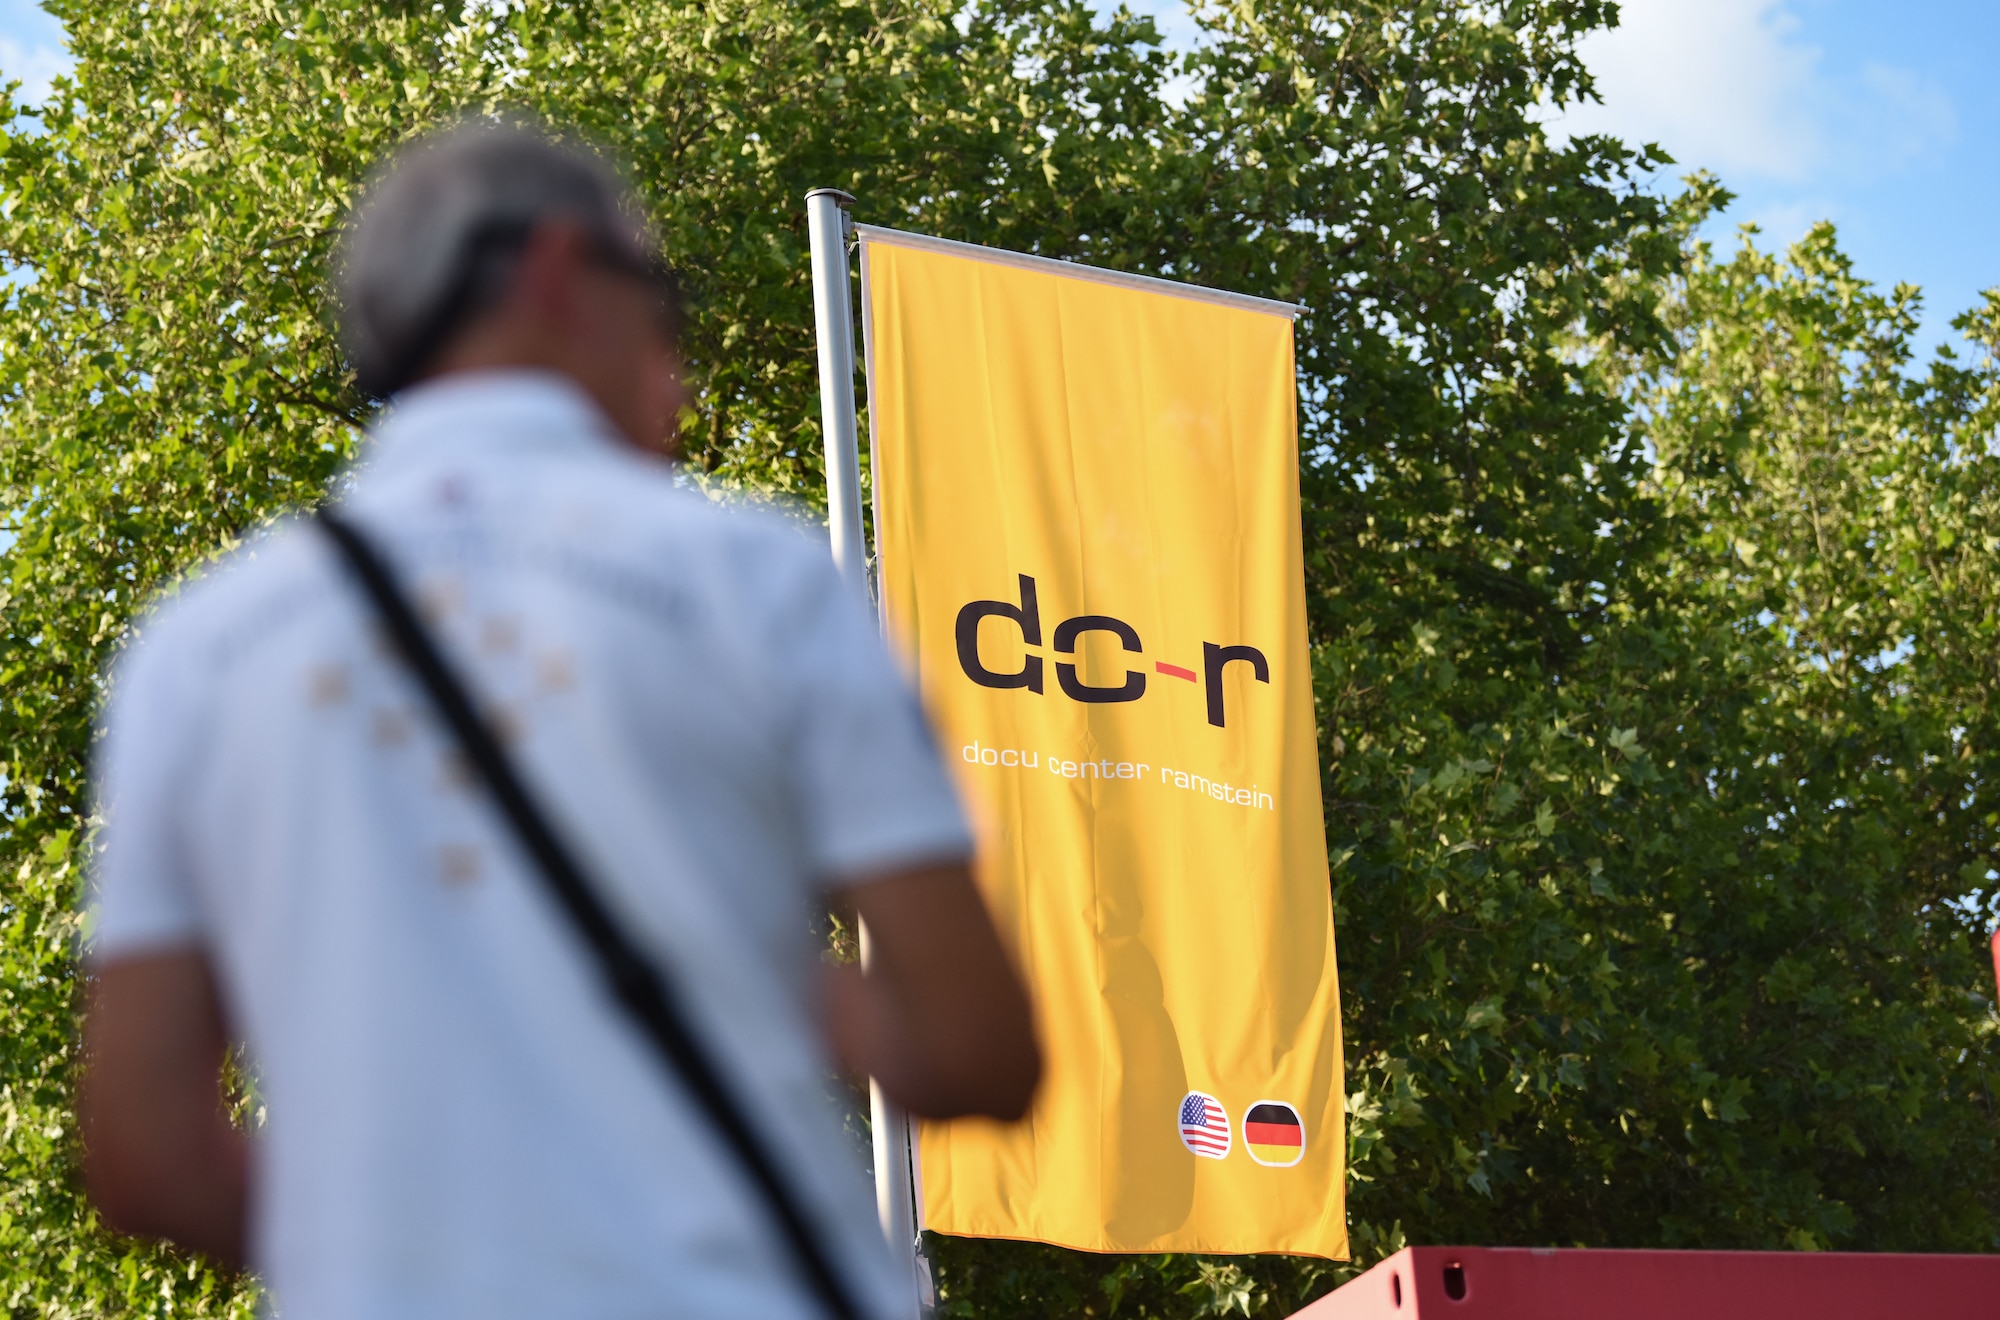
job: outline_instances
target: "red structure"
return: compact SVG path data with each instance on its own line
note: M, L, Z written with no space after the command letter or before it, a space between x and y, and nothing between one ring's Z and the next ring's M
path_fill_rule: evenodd
M1844 1253L1659 1251L1420 1247L1402 1250L1294 1316L1293 1320L1885 1320L1996 1320L2000 1315L2000 1256L1903 1255Z

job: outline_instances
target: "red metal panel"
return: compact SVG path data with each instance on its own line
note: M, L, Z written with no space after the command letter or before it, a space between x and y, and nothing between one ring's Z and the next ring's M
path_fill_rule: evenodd
M1295 1315L1295 1320L1860 1320L1995 1320L2000 1317L2000 1256L1903 1255L1846 1253L1658 1251L1419 1247L1405 1249Z

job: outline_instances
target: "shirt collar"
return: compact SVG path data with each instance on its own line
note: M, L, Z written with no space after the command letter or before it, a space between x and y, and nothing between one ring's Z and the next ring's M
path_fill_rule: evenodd
M442 457L474 457L566 452L580 454L625 445L597 405L579 386L558 372L531 369L497 369L457 373L418 385L396 395L373 431L363 453L363 464L369 468L398 467L407 462Z

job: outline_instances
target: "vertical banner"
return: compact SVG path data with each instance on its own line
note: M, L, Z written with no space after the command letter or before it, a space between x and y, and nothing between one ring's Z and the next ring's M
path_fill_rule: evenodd
M1035 1239L1093 1251L1345 1254L1342 1043L1304 606L1292 320L1289 306L865 227L860 228L880 578L891 634L911 663L981 834L980 882L1031 983L1048 1064L1045 1085L1027 1122L925 1124L919 1146L925 1226L949 1234Z

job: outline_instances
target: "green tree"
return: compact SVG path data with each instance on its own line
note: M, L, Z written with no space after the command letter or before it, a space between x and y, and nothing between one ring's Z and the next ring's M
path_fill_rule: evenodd
M1638 432L1660 455L1654 480L1675 521L1677 555L1663 566L1666 589L1730 648L1751 681L1703 703L1724 734L1680 741L1689 780L1732 827L1677 863L1688 936L1704 957L1690 988L1735 1028L1714 1038L1711 1068L1738 1081L1746 1112L1710 1155L1701 1182L1729 1187L1727 1217L1680 1207L1673 1232L1682 1237L1721 1217L1727 1238L1917 1250L1994 1250L1996 1147L1991 964L1984 958L2000 801L1993 784L1996 501L1994 305L1958 319L1975 359L1968 368L1949 352L1920 374L1911 362L1918 298L1908 286L1883 295L1859 280L1823 225L1779 259L1746 245L1725 264L1699 246L1677 307L1679 355L1645 393L1649 422Z
M1492 682L1491 653L1467 646L1456 610L1433 615L1403 639L1364 632L1331 647L1336 738L1350 709L1356 729L1334 775L1333 837L1352 829L1341 884L1363 1120L1382 1129L1353 1200L1357 1219L1391 1213L1432 1240L1770 1248L1994 1250L1993 1019L1982 944L1995 805L1981 765L1990 730L1990 542L1992 362L1908 375L1914 291L1883 298L1858 282L1823 228L1781 261L1749 248L1722 265L1697 243L1683 277L1662 288L1672 348L1625 359L1605 336L1589 343L1606 384L1638 406L1620 442L1645 460L1634 504L1652 522L1646 540L1566 606L1574 642L1532 661L1533 683ZM1689 223L1720 198L1698 180Z
M2000 305L1966 319L1977 357L1911 372L1909 293L1881 297L1855 281L1825 233L1781 261L1750 251L1721 265L1686 236L1719 195L1704 181L1671 213L1636 184L1664 161L1601 138L1551 144L1541 107L1589 92L1575 41L1616 14L1596 0L1357 0L1203 6L1200 49L1164 54L1148 21L1060 0L717 0L516 0L506 3L55 0L78 62L44 105L0 130L0 257L17 273L0 306L0 517L10 538L0 624L5 812L0 822L0 1297L18 1314L243 1312L248 1295L189 1260L103 1236L77 1194L67 1102L75 874L90 832L82 785L101 673L144 598L329 482L368 416L333 346L322 274L334 227L369 165L400 138L462 110L514 104L581 126L628 159L697 298L690 467L710 484L817 499L821 481L800 196L828 183L859 194L865 220L1303 301L1300 348L1309 588L1350 1047L1354 1240L1364 1263L1403 1241L1995 1249L1994 1019L1974 944L1992 875L1993 430ZM1280 1313L1345 1276L1342 1267L1277 1259L1101 1258L1021 1244L935 1242L950 1315Z

